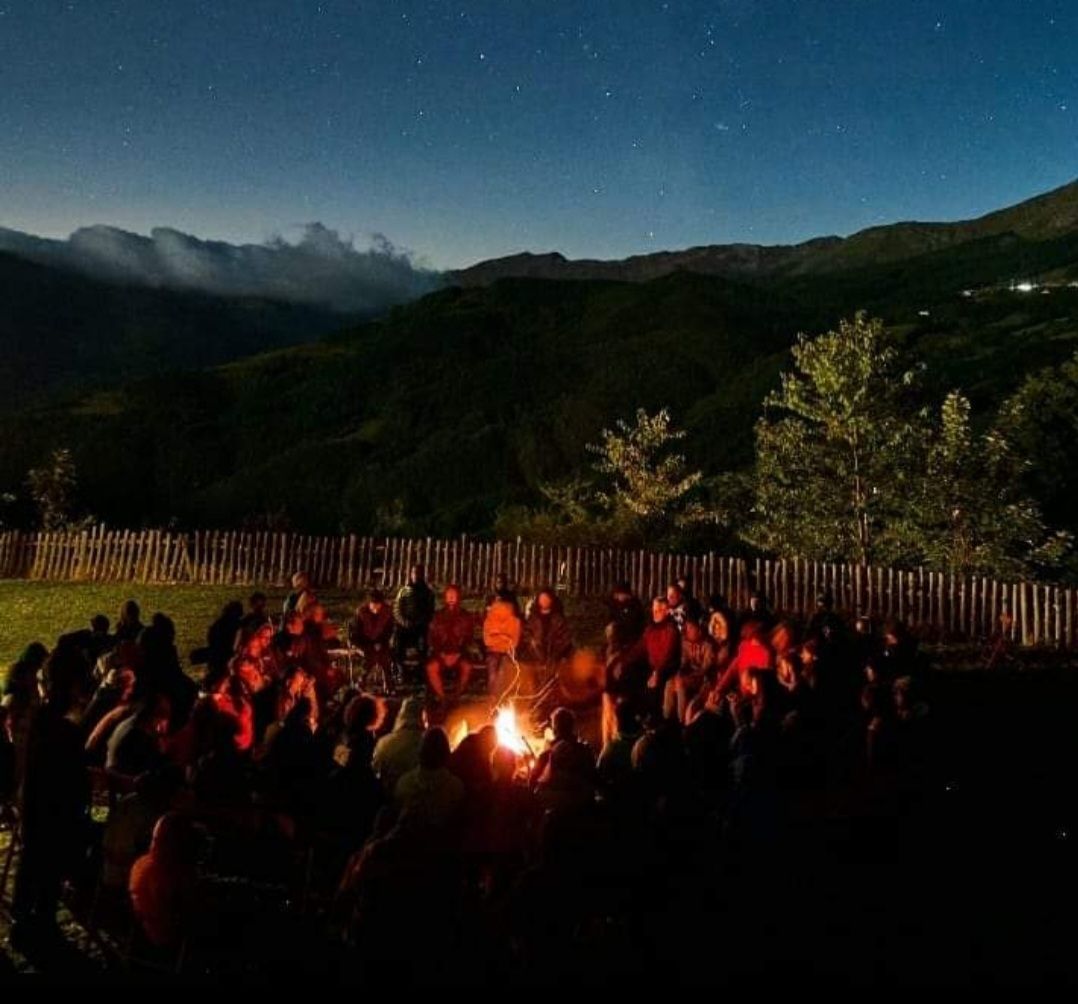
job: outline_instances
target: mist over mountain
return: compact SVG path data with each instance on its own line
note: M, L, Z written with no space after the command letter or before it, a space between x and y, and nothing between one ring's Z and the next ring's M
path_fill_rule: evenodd
M440 273L418 266L407 252L399 250L383 235L374 235L366 249L317 222L305 225L298 241L289 242L279 236L261 244L237 244L202 239L172 228L158 227L147 236L101 224L78 229L66 240L48 239L0 227L0 249L39 264L62 268L104 281L233 297L256 297L373 316L394 305L417 298L442 285Z

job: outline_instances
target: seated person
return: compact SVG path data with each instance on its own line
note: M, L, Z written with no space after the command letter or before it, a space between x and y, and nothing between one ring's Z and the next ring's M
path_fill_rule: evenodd
M456 673L458 693L465 690L472 671L469 649L474 643L476 622L474 616L461 606L461 591L459 587L451 584L444 589L444 607L435 614L428 632L428 659L426 668L427 678L433 692L440 699L445 697L445 675L448 670Z
M489 602L482 626L483 643L486 653L488 691L492 698L497 698L503 693L511 678L512 661L511 654L519 651L523 625L519 615L519 608L515 594L507 590L497 592Z
M562 662L570 657L573 651L573 642L568 622L562 610L561 604L553 590L547 587L539 592L524 624L524 635L522 644L523 658L538 671L540 682L545 682L553 676Z
M700 692L714 674L715 652L710 639L703 631L697 620L687 620L684 625L681 645L680 668L665 684L663 710L665 718L675 718L683 724L687 724L686 717L690 701Z
M359 650L367 669L378 669L384 673L389 670L392 662L392 650L391 645L394 628L393 612L382 591L377 589L370 592L367 602L357 608L355 616L348 626L348 639Z
M294 668L300 668L309 672L311 667L310 639L305 632L305 622L303 616L295 611L284 616L281 629L274 638L273 642L276 658L283 674Z

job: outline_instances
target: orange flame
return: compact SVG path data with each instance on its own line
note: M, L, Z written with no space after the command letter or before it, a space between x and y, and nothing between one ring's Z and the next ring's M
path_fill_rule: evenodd
M529 754L529 748L518 726L515 711L512 706L506 705L498 709L495 716L495 727L499 744L522 756Z

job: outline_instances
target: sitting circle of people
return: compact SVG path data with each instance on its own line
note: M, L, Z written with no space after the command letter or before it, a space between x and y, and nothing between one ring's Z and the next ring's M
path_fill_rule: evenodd
M853 777L908 782L923 761L927 720L917 642L899 621L877 626L865 617L848 626L825 593L808 619L777 616L758 592L737 612L718 594L702 604L682 578L644 604L626 581L616 584L605 604L599 713L572 704L557 685L577 651L569 619L555 589L543 588L524 606L506 575L499 574L480 611L467 608L461 587L450 582L438 596L418 564L392 599L373 588L341 629L332 623L305 573L296 573L279 617L272 617L265 593L226 604L189 660L205 669L198 681L183 669L171 618L157 612L145 623L136 601L125 602L114 627L103 614L48 647L32 642L9 669L0 719L0 807L18 821L20 839L13 898L13 943L38 948L60 941L56 911L65 888L86 881L87 861L96 863L95 887L122 900L138 936L153 950L172 949L198 931L208 899L194 893L201 875L220 874L256 858L286 872L293 856L272 849L298 842L321 849L333 865L328 917L362 958L372 960L406 950L427 932L443 938L438 916L414 918L408 897L421 889L459 895L461 875L487 899L531 895L543 881L562 882L573 842L602 838L602 827L650 826L677 798L703 798L720 807L730 839L746 839L762 827L759 792L826 784ZM508 695L545 696L528 707L535 730L520 749L501 741L492 716ZM452 746L447 729L435 725L469 692L485 698L490 720ZM538 953L546 933L524 907L510 913L514 942ZM96 791L108 791L110 810L104 824L89 812ZM411 924L407 944L393 943L393 921ZM586 715L598 720L596 729L580 729Z

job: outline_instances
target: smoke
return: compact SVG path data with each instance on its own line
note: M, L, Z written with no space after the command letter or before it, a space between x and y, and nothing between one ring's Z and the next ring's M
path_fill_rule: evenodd
M219 241L207 241L170 228L155 228L148 237L101 224L76 230L66 241L47 239L0 227L0 249L43 264L70 269L106 281L180 289L190 289L218 295L261 297L329 307L342 311L373 314L436 289L444 282L440 273L417 266L409 254L398 249L380 233L373 236L369 247L361 248L320 223L306 223L297 242L288 242L279 236L262 244L236 245Z

